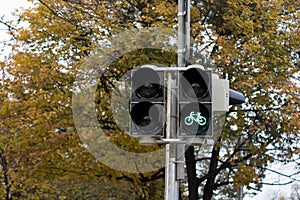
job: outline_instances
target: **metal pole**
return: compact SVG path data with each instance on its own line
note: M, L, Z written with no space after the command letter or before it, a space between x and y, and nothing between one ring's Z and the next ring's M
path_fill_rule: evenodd
M171 171L170 160L170 144L166 144L166 154L165 173L165 196L164 194L165 200L170 200L172 199L173 189L171 186L171 184L173 181L173 179ZM169 75L167 78L168 79L167 84L168 91L167 94L167 120L166 135L166 139L170 139L171 137L171 127L170 123L171 113L171 103L170 105L171 99L171 92L170 94L171 80Z
M184 144L166 144L166 153L165 176L165 200L179 200L179 192L180 180L184 179ZM190 31L190 0L178 0L178 67L186 67L189 56L190 41L189 37ZM177 137L177 106L177 81L175 78L173 81L171 73L168 78L167 115L167 122L166 139L173 139Z
M178 0L178 67L186 67L188 64L190 53L190 0ZM178 144L176 145L177 161L177 180L181 180L185 179L184 163L184 159L185 145L183 144Z
M176 144L166 144L166 155L165 178L165 200L179 200L179 183L176 179ZM172 74L168 74L168 87L167 106L168 104L167 111L167 124L166 139L172 139L176 138L177 129L176 122L177 121L175 113L177 112L176 107L177 109L177 104L176 99L174 96L176 93L176 80L172 80Z
M178 67L185 67L187 66L190 54L190 0L178 0Z
M243 186L240 186L237 190L237 196L238 194L237 199L238 200L243 200Z
M185 55L187 51L186 46L186 41L185 37L186 33L185 27L186 27L185 21L185 17L187 13L187 11L185 8L185 1L187 0L178 0L178 67L185 67Z

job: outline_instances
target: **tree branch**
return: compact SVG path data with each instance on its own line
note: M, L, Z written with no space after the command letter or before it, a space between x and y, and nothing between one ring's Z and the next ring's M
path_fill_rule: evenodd
M50 12L60 19L67 22L68 23L74 26L78 26L79 25L61 16L52 8L48 5L42 0L38 0L41 4L45 6Z
M204 157L196 159L196 162L206 160L210 160L212 158L208 157Z
M3 17L1 17L0 24L1 24L5 25L8 29L9 32L11 36L15 39L17 38L14 33L14 31L18 30L18 29L9 24L3 20Z
M5 152L1 147L0 149L0 164L2 168L3 172L3 183L6 187L5 188L5 193L6 191L5 198L6 200L10 200L12 199L11 194L11 184L9 183L8 170L7 165L7 161L5 156Z
M145 174L140 173L140 178L141 176L140 181L143 182L147 182L159 179L164 177L165 173L164 175L164 168L162 168L160 169L149 177L145 176L143 175Z
M263 168L261 169L266 170L279 175L287 178L291 179L292 182L300 182L300 180L293 177L291 177L300 173L300 172L294 173L290 175L289 175L279 172L278 171L267 168Z
M280 183L270 183L262 182L261 184L265 185L278 186L288 185L294 182L295 181L288 181L290 182Z

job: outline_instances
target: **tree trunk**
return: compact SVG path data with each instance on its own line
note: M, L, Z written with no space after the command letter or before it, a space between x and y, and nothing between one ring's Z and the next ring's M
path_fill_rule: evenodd
M212 155L210 160L210 164L208 173L208 177L205 184L203 194L203 200L211 200L213 196L214 186L215 188L215 179L217 174L216 172L218 165L218 159L220 148L221 147L215 146L214 146L212 150ZM219 139L220 141L220 138Z
M196 162L194 152L194 148L193 146L189 146L185 153L186 164L187 170L188 187L189 195L189 200L198 200L198 185L196 173Z

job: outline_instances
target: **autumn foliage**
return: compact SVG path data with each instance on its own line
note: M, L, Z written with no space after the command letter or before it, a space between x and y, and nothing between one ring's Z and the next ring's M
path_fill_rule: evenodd
M72 106L73 85L82 64L98 49L104 48L105 41L127 30L155 27L177 29L177 2L172 0L139 0L115 1L81 0L77 1L49 0L32 0L34 7L16 13L22 21L27 23L25 27L13 29L10 33L13 37L9 44L12 49L10 58L1 62L0 101L0 157L1 199L107 199L111 197L118 199L163 199L164 189L164 173L162 169L150 173L132 174L114 170L104 165L89 153L77 134L73 119ZM245 186L252 191L259 190L262 186L264 177L270 163L275 162L296 162L295 157L299 152L299 101L300 9L298 1L276 0L265 1L233 0L194 0L191 6L191 35L192 49L191 62L214 66L222 76L230 81L230 87L245 94L247 102L240 106L232 106L226 117L226 123L222 133L212 148L208 150L198 147L190 147L186 154L187 173L189 186L182 184L182 199L230 199L236 196L236 188ZM114 143L130 151L143 152L162 148L159 146L145 147L138 145L138 141L130 137L126 131L120 129L113 120L110 109L110 99L114 80L118 80L127 71L143 63L154 62L170 66L176 64L176 55L169 52L148 49L129 53L121 57L106 70L106 79L99 80L99 87L95 95L95 100L98 110L97 116L101 127ZM292 176L286 175L291 181L295 180Z

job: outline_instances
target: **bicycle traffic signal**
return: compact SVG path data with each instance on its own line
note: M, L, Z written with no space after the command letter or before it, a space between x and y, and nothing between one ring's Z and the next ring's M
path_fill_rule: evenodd
M212 84L212 70L205 70L199 67L195 66L191 66L179 71L178 81L179 85L178 97L179 111L179 132L179 136L187 137L190 136L212 136Z
M236 91L229 89L229 80L219 79L218 75L200 65L192 65L184 68L160 67L152 65L145 65L139 69L131 71L131 88L130 113L131 117L130 128L130 135L141 138L151 138L155 137L162 138L165 136L167 110L171 105L165 95L172 91L167 91L165 84L169 87L175 89L176 108L174 108L170 116L177 117L177 131L176 133L179 138L208 137L213 137L213 132L217 134L217 130L221 122L219 115L228 111L230 105L242 104L245 100L244 95Z
M131 94L130 111L131 118L130 131L131 135L138 137L145 136L160 137L164 135L165 123L165 116L164 103L165 99L164 82L165 77L163 70L159 70L154 66L150 65L146 65L141 68L137 70L133 70L131 74L131 86L132 90Z

